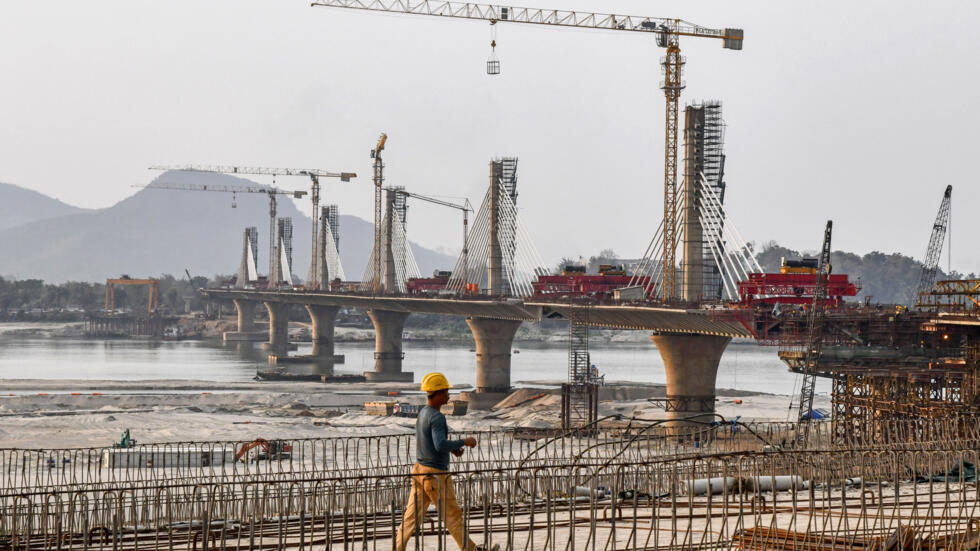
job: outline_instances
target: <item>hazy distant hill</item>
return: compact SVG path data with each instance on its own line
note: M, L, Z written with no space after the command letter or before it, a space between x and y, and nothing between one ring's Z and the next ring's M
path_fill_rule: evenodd
M259 272L265 274L268 263L268 200L264 194L237 194L237 208L231 208L231 194L145 189L109 208L93 210L76 209L40 194L5 185L0 191L0 205L13 211L23 208L17 203L23 196L37 203L37 197L67 207L68 211L43 221L36 217L14 227L0 228L0 274L19 278L40 278L50 282L75 281L97 281L127 273L135 277L168 274L181 275L186 267L194 275L232 274L236 271L240 260L243 227L257 225L259 232ZM340 225L340 249L343 265L349 279L359 280L369 257L373 225L356 217L342 215ZM278 216L292 216L294 225L293 272L302 278L307 276L311 246L310 219L298 211L290 199L279 200ZM168 173L159 178L172 182L230 184L255 183L229 176L204 174ZM452 265L454 259L412 243L413 251L423 274ZM8 188L18 190L7 195Z
M831 257L832 272L838 274L847 274L851 280L861 287L857 299L861 300L870 296L874 302L888 304L904 304L909 301L918 285L922 266L919 260L897 253L886 253L875 251L862 255L841 251L833 251ZM800 252L783 247L774 242L767 242L756 256L762 268L768 272L778 272L782 258L798 258L802 256ZM947 279L976 278L975 274L961 274L954 271L948 274L940 268L937 272L937 280Z
M58 200L35 191L4 183L0 183L0 230L6 229L44 219L85 212L85 209L69 205Z

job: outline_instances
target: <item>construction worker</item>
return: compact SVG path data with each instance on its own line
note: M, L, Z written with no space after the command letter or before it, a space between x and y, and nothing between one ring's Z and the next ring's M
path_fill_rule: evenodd
M422 520L430 504L435 504L453 538L463 551L499 551L499 545L491 547L475 545L471 539L465 537L461 510L457 502L452 478L449 472L449 453L461 457L464 447L476 447L477 441L472 436L461 440L449 440L445 416L440 412L440 407L449 401L449 382L442 373L433 372L424 376L421 385L421 390L427 394L427 405L419 413L416 424L417 460L411 471L411 494L407 503L402 524L396 535L396 551L405 551L409 540Z

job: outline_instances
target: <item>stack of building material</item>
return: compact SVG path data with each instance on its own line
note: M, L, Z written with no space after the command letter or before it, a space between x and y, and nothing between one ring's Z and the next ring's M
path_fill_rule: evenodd
M914 528L904 526L887 536L869 537L843 532L837 535L808 533L760 526L740 530L732 539L737 549L745 551L835 551L839 550L896 551L910 550L916 547L916 532Z
M365 411L367 415L387 416L391 416L394 412L397 402L376 401L364 402Z
M466 415L468 408L468 401L464 400L451 400L439 408L444 415L455 416L461 416Z

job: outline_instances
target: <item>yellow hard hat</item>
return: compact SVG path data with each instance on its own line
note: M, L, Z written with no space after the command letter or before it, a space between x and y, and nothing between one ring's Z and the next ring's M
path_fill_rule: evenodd
M427 393L431 393L445 389L449 389L450 385L447 379L442 373L437 372L433 372L425 375L422 380L421 385L421 390Z

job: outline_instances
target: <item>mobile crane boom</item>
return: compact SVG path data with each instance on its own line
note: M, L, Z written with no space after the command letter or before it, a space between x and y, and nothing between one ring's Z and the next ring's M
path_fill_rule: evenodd
M932 230L923 263L918 285L910 302L911 306L921 302L922 295L931 291L935 283L938 266L949 223L952 186L948 185L945 190Z
M812 420L817 366L821 356L824 317L828 298L828 282L832 271L831 256L832 221L827 220L822 247L817 269L813 303L808 313L807 322L807 336L803 367L798 421L797 444L802 447L807 445Z

